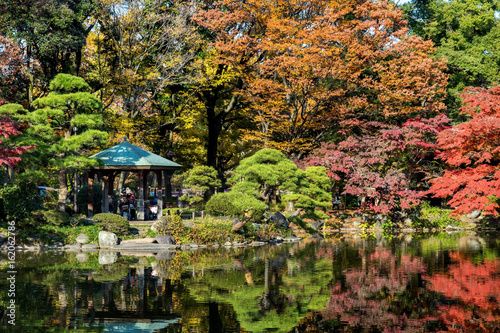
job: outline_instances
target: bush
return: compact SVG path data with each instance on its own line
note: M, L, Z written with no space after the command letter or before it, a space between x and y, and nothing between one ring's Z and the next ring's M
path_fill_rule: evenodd
M70 216L68 213L57 210L51 210L43 210L35 212L32 214L35 221L38 225L47 225L45 224L56 226L62 226L69 225L70 220Z
M225 221L208 219L208 220L201 223L194 228L189 228L182 239L182 242L187 243L194 242L198 244L223 244L228 241L231 242L240 242L244 241L244 236L236 233L231 230L233 225L231 221Z
M159 219L157 223L155 223L157 229L157 233L161 235L172 235L177 243L182 236L184 232L184 227L182 219L179 215L169 215L167 216L163 216Z
M431 206L429 202L424 202L419 206L420 216L420 220L414 222L415 226L419 226L419 224L424 227L434 227L443 228L449 225L459 225L460 221L450 215L452 211L451 209L444 209L439 207L435 207Z
M28 181L23 181L8 187L0 188L0 219L20 221L24 219L29 218L32 212L42 208L42 199L38 193L38 186L32 182Z
M103 230L114 233L118 235L126 235L129 233L129 229L130 225L128 220L119 215L110 213L100 213L93 216L93 221L100 222Z
M249 195L243 193L231 191L227 193L220 193L212 196L206 205L206 209L207 213L213 216L229 216L241 219L245 216L245 211L248 210L253 212L251 220L248 222L259 222L262 220L266 207L265 203Z

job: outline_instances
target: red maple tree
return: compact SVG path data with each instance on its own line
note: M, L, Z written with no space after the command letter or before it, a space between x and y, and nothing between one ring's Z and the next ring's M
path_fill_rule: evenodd
M18 135L22 133L18 130L18 126L6 116L2 116L0 119L0 165L4 164L8 166L13 167L21 160L20 155L27 150L35 148L33 146L20 146L16 147L9 144L6 140L11 136Z
M500 87L496 86L490 89L476 88L467 88L462 95L463 101L461 113L470 116L470 120L447 129L439 133L437 143L441 151L439 155L449 166L443 176L432 180L429 192L440 198L452 197L448 204L455 209L454 214L469 213L475 210L483 211L484 214L498 215L498 204L496 200L500 197L500 171L499 167L500 155Z
M434 150L438 147L433 143L437 134L444 129L443 125L450 121L444 114L430 119L410 119L402 125L395 125L379 122L366 122L355 120L343 121L344 127L339 133L348 137L337 143L325 143L308 158L306 164L325 166L329 172L329 176L338 182L337 184L343 187L343 193L368 199L361 203L361 208L368 208L376 212L387 213L398 209L408 209L419 204L421 199L425 193L422 189L425 185L424 180L429 170Z

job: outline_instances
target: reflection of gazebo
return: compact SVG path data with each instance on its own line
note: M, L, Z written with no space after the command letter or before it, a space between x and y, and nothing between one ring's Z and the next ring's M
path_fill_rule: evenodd
M89 172L89 192L88 213L89 217L93 216L94 205L93 198L93 184L94 178L97 172L101 173L103 183L102 212L109 212L109 198L106 193L113 197L113 185L115 177L123 171L129 171L137 174L138 182L138 192L136 196L137 220L144 220L144 201L147 197L148 190L147 181L149 172L155 172L159 188L157 192L159 212L157 216L161 216L163 203L162 182L162 173L164 170L169 177L176 170L181 169L182 166L165 158L147 151L132 144L124 140L122 143L105 150L90 157L103 161L104 165Z

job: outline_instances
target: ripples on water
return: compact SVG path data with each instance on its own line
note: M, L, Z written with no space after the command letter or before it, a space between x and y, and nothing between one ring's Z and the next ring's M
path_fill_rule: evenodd
M500 332L500 243L497 235L440 234L435 236L346 240L306 241L296 244L246 249L209 249L190 252L148 254L144 256L110 253L42 253L18 252L16 260L16 326L9 325L6 308L10 302L6 253L1 253L0 300L3 315L0 328L4 332L307 332ZM102 265L107 259L116 262Z

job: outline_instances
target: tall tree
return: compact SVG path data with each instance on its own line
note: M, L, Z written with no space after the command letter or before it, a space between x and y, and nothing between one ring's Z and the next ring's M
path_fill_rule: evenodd
M86 76L91 84L99 91L105 106L113 106L121 112L133 118L139 115L149 116L159 111L157 104L158 95L167 85L187 83L182 80L193 80L190 76L182 74L194 59L199 49L200 40L194 26L188 22L194 8L189 1L174 2L155 0L96 0L98 10L95 15L99 23L96 30L89 37L87 68Z
M469 213L475 210L481 211L485 214L498 215L500 192L500 87L496 86L490 89L474 88L467 88L462 95L463 101L462 114L471 118L467 121L459 124L443 131L438 135L437 143L441 151L439 157L445 161L449 166L442 176L432 180L432 185L429 191L439 198L451 198L448 204L455 208L454 213Z
M26 98L30 104L34 98L34 94L39 96L46 91L49 83L58 72L79 74L82 52L86 38L92 27L87 25L87 20L93 11L94 7L92 0L61 0L57 1L43 0L6 0L0 2L0 23L4 32L22 49L25 59L26 72L30 79L30 83Z
M448 65L447 72L450 76L448 87L449 92L447 102L449 115L456 116L461 105L460 95L465 87L472 86L486 88L500 79L500 45L498 41L500 37L500 3L496 0L479 1L471 0L456 1L436 0L416 0L407 3L402 7L410 21L413 32L427 40L431 40L436 46L435 57L446 57Z
M67 74L58 74L51 82L49 87L51 91L48 95L33 102L34 111L28 112L18 105L6 104L0 107L0 113L8 113L29 125L24 132L26 142L36 143L37 149L43 151L45 158L51 167L55 167L59 172L58 176L59 182L59 209L64 211L68 190L66 175L69 169L88 167L95 164L95 161L86 157L90 150L94 147L105 142L107 138L107 133L99 130L103 123L100 111L101 105L100 101L88 92L89 86L83 79Z
M21 49L11 40L4 36L2 36L0 31L0 104L7 102L17 102L23 99L22 92L25 91L27 82L27 77L23 67L23 57Z
M446 76L442 73L444 62L429 57L433 51L432 44L415 37L407 37L408 29L400 11L386 2L358 1L335 2L331 1L278 1L270 4L259 1L238 2L222 1L216 8L200 13L198 22L217 36L213 47L218 51L219 63L232 66L242 78L246 96L252 103L260 130L252 132L261 144L277 148L297 158L320 142L339 120L351 117L366 119L442 110Z

